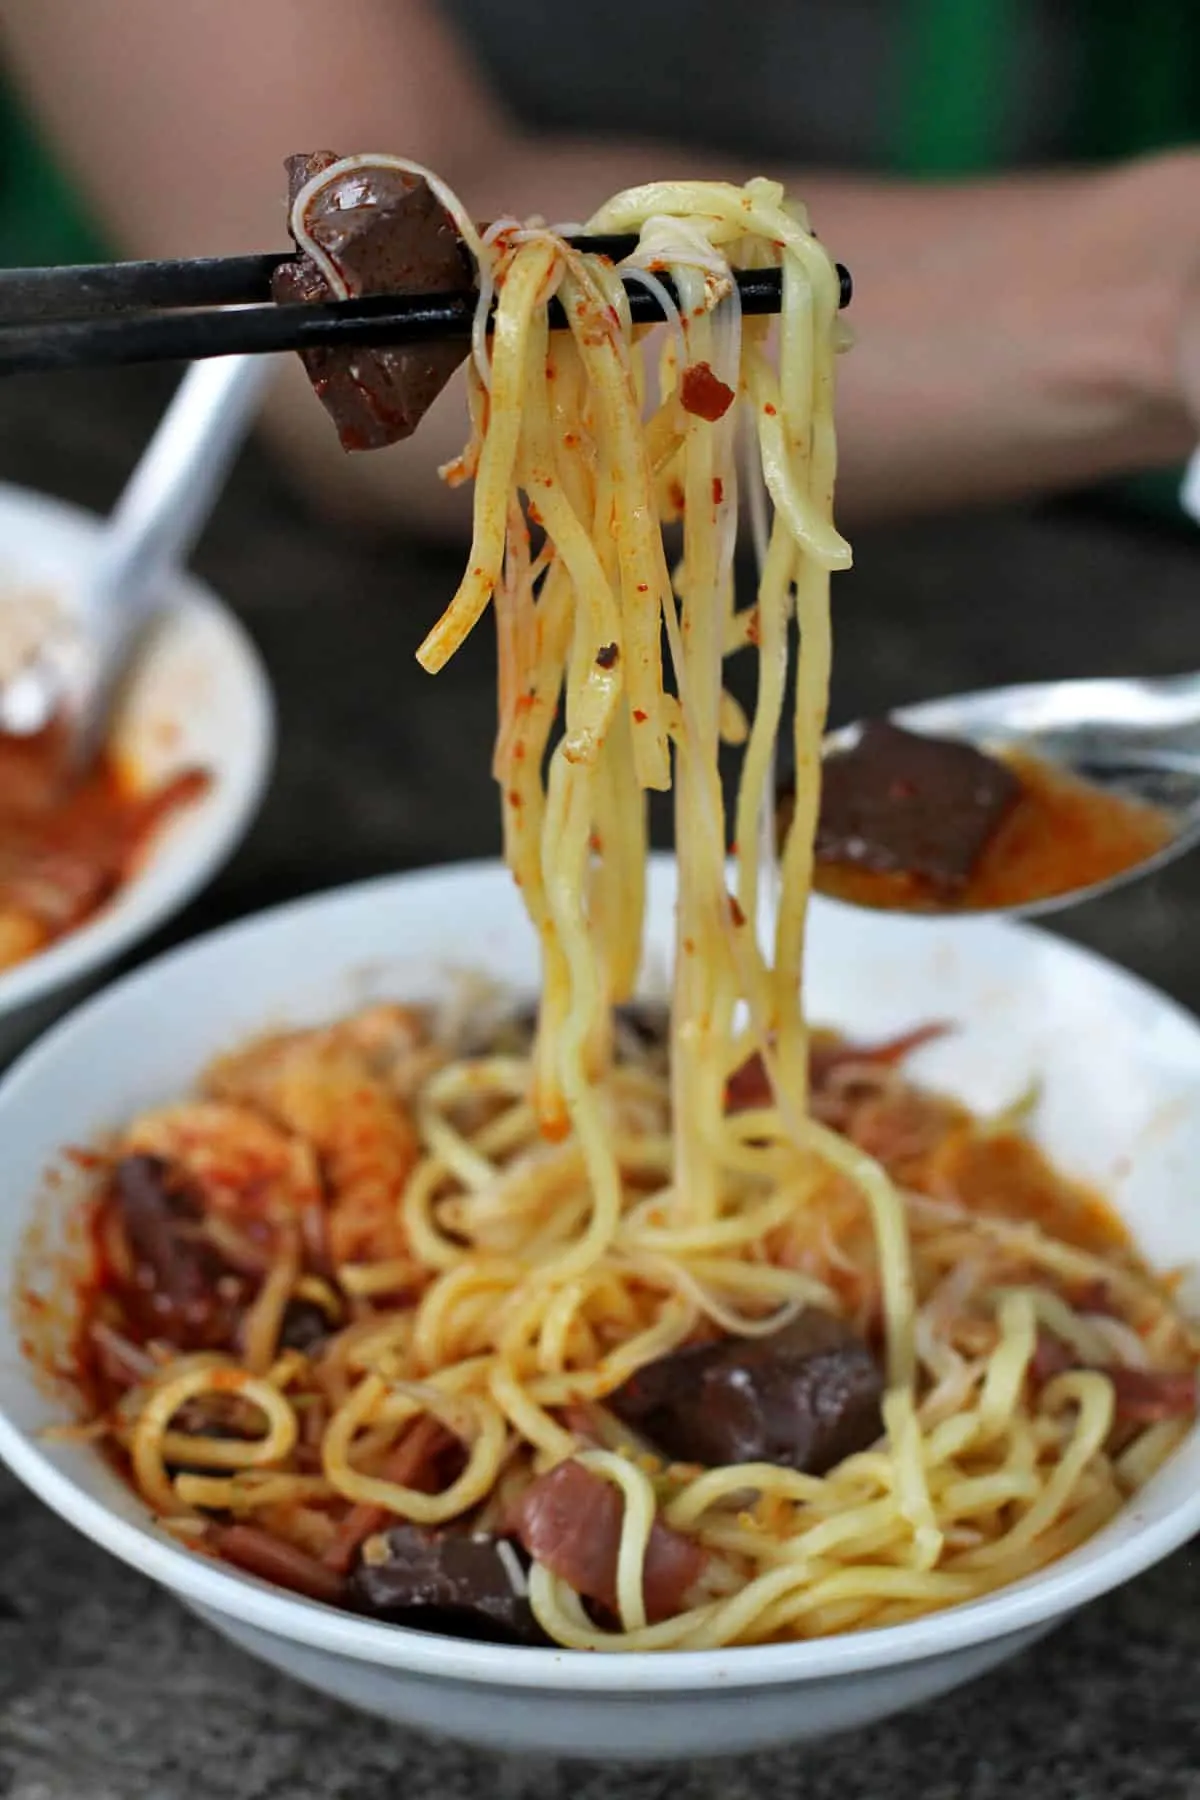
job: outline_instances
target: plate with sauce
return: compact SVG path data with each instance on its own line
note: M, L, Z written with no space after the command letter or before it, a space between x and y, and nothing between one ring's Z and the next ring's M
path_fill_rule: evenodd
M269 688L256 652L237 620L203 584L183 575L173 577L172 603L149 633L118 708L109 742L95 767L77 783L63 779L64 726L56 722L30 739L0 736L0 1060L9 1055L98 978L105 966L180 908L228 858L253 816L268 775L273 737L273 710ZM101 521L55 500L0 484L0 648L12 649L32 618L40 629L71 635L72 598L99 540Z

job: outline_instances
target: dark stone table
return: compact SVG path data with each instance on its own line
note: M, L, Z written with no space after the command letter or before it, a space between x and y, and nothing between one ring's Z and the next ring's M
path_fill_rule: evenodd
M1099 1604L1024 1658L940 1703L844 1741L726 1765L640 1770L504 1762L393 1730L326 1703L232 1650L158 1590L72 1533L0 1472L0 1795L10 1800L444 1800L473 1794L515 1800L761 1800L1075 1800L1200 1800L1200 1560L1190 1551ZM436 683L417 670L411 651L453 587L455 557L341 534L307 512L260 457L246 457L197 558L202 573L236 606L260 645L278 691L281 737L275 785L244 848L206 896L164 934L164 943L292 895L368 874L494 851L498 832L487 767L493 703L486 631ZM1200 544L1077 507L1052 513L982 516L860 535L855 573L838 583L838 717L942 692L1043 676L1200 668ZM167 389L159 379L111 374L0 389L0 476L103 508L116 496ZM1195 1006L1200 1004L1200 858L1070 918L1067 929Z

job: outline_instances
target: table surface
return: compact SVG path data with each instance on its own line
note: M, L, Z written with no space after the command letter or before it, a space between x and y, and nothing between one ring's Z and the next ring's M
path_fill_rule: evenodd
M1086 1612L1031 1653L943 1701L847 1740L726 1764L647 1770L510 1762L405 1734L328 1703L234 1651L153 1586L73 1534L0 1471L0 1795L10 1800L390 1800L400 1781L406 1800L497 1794L508 1800L705 1800L767 1794L786 1800L989 1800L1019 1792L1025 1800L1200 1798L1200 1563L1190 1550ZM239 611L263 651L279 697L280 741L277 775L259 821L230 867L160 944L294 895L366 875L495 851L499 831L487 767L493 704L491 653L484 631L436 684L417 670L411 651L454 585L455 557L339 531L309 513L259 456L246 456L198 554L197 567ZM855 572L838 583L835 718L932 695L1027 678L1200 669L1200 553L1190 540L1076 507L1042 514L983 515L861 534ZM12 384L0 393L0 476L103 509L115 498L167 389L160 379L111 373ZM1200 941L1190 930L1200 896L1200 857L1068 918L1062 928L1200 1007Z

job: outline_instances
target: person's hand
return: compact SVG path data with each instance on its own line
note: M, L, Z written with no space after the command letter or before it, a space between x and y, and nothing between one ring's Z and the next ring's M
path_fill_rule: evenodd
M855 510L882 512L1042 492L1183 460L1200 441L1200 152L1181 152L1100 171L1023 178L941 192L941 219L915 217L911 251L904 241L904 191L897 193L889 230L876 233L868 268L855 264L857 346L841 368L842 499ZM910 204L932 210L934 194Z

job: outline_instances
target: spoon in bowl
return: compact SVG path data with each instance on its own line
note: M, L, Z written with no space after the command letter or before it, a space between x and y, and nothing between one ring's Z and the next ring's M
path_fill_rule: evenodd
M1200 673L1162 677L1078 679L1012 686L933 700L896 710L891 721L907 731L968 744L1002 758L1030 759L1079 778L1102 799L1139 802L1156 810L1162 822L1152 849L1138 851L1127 863L1100 879L1083 878L1052 893L1042 892L1002 904L974 905L951 902L934 908L914 902L911 909L938 917L996 911L1025 916L1050 913L1096 897L1157 870L1200 843ZM853 748L864 727L859 723L830 732L825 741L825 754ZM904 901L887 901L892 910L905 910Z
M67 761L76 775L91 763L107 739L114 705L144 632L167 599L167 575L183 564L205 524L274 372L275 358L244 355L197 362L188 369L106 525L94 564L68 610L70 630L53 632L0 683L0 734L30 736L44 729L61 712L68 723Z

